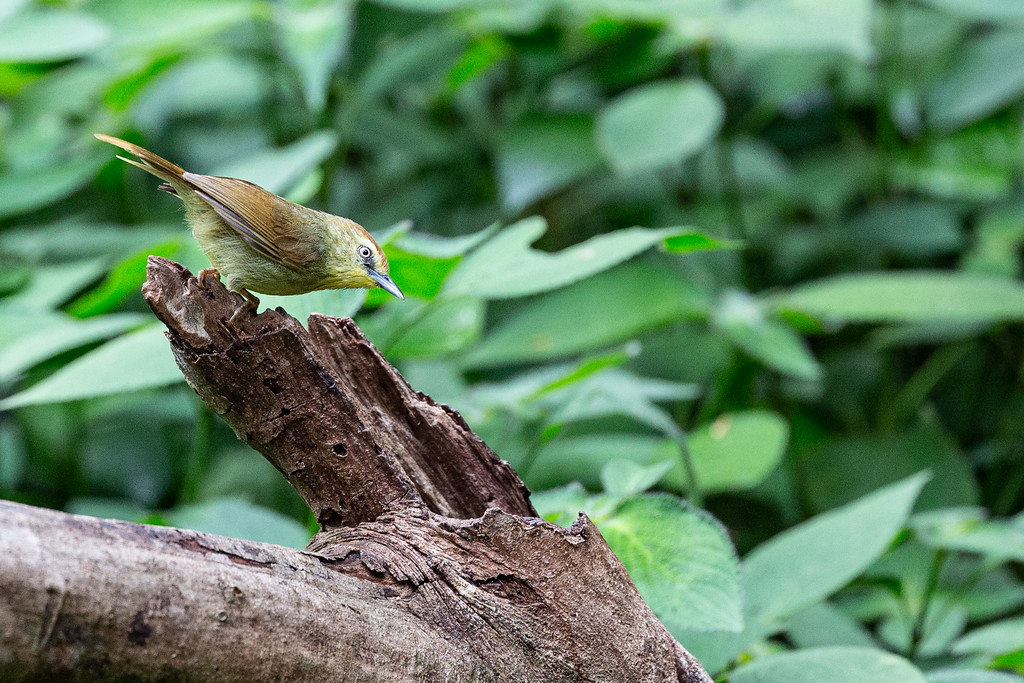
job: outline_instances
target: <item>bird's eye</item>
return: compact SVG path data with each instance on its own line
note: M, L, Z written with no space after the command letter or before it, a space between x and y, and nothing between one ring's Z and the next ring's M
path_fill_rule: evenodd
M358 256L364 259L367 259L371 257L372 253L369 247L365 245L360 245L357 249Z

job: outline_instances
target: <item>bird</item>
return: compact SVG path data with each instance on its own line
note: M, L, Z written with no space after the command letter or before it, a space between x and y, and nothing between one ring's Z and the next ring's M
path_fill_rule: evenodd
M381 288L404 301L404 294L390 277L388 260L379 245L363 227L354 221L293 203L254 184L240 179L194 174L137 145L109 135L94 133L95 138L125 150L137 158L116 157L155 176L164 182L158 188L176 196L184 202L187 224L213 267L199 271L197 278L201 287L206 276L224 277L227 288L244 296L244 303L232 314L232 321L245 310L257 311L259 300L252 292L273 295L294 295L322 289Z

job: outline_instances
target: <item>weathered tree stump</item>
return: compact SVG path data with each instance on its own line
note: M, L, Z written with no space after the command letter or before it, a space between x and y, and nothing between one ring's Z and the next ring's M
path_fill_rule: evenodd
M521 480L467 426L456 412L411 389L350 320L311 315L307 330L280 310L228 320L242 300L210 277L201 286L185 267L151 256L144 295L166 327L173 352L189 384L245 441L272 462L307 502L322 528L303 552L194 532L81 517L0 502L0 679L48 678L173 680L502 681L711 681L702 668L668 633L640 597L625 570L585 514L567 530L537 518Z

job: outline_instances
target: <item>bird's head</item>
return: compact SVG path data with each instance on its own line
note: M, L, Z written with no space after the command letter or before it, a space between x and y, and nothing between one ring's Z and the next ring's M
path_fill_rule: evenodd
M405 296L389 276L389 264L383 251L367 231L355 222L342 218L343 223L340 227L341 237L336 244L335 267L330 286L338 288L371 288L379 287L399 298L404 300Z

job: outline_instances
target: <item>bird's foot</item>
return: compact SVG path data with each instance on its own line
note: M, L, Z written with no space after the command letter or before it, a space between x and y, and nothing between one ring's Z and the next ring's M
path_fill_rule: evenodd
M236 322L240 315L247 312L255 314L261 301L255 295L244 289L242 289L238 291L246 300L237 308L229 319L229 322L233 323Z
M207 289L204 283L204 279L208 276L212 276L219 281L220 279L220 273L215 267L201 269L198 273L197 278L198 284L201 289Z

